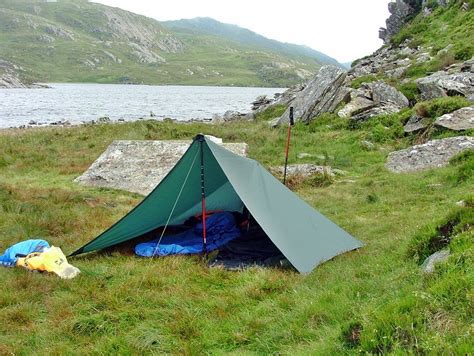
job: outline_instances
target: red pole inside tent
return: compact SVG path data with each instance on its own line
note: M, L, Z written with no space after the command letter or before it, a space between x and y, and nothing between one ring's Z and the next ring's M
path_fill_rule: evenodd
M200 147L201 169L201 203L202 212L201 210L202 220L202 224L203 230L202 234L203 242L203 253L206 254L207 252L207 242L206 219L206 200L205 193L204 160L204 150L203 152L204 136L202 135L201 134L199 138L200 142Z

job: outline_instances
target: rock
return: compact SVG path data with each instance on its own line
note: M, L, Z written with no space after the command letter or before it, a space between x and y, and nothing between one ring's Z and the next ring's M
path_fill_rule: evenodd
M433 273L435 269L435 265L442 262L446 261L449 257L450 255L450 251L448 250L443 250L436 252L427 258L426 258L421 267L424 273Z
M361 146L368 151L374 150L376 145L371 142L366 140L362 140L364 141L361 141Z
M76 182L86 186L102 187L120 189L144 195L149 194L156 186L169 172L179 160L188 148L191 141L114 141L106 150L90 167L84 174L74 180ZM224 147L241 156L247 156L248 145L244 143L223 143Z
M389 43L391 38L400 31L405 24L413 17L415 16L420 9L417 1L403 0L397 0L394 2L389 2L388 7L390 14L389 18L386 21L386 28L381 28L379 32L379 37L383 40L385 44Z
M22 67L15 64L11 62L0 59L0 88L5 88L9 89L14 88L51 88L48 86L43 84L31 83L26 83L21 79L22 73L26 72Z
M326 112L333 112L336 108L344 99L348 97L349 89L342 86L346 76L346 72L340 68L333 66L323 66L313 79L307 85L302 91L297 94L294 100L291 104L294 108L294 115L296 121L308 122L315 117ZM285 123L289 121L289 107L279 120L279 124Z
M372 108L375 106L375 103L371 100L364 97L356 97L347 104L338 112L338 116L343 118L347 118L352 116L353 115Z
M405 125L404 128L404 132L407 133L411 133L416 132L422 130L426 128L431 124L432 120L428 118L424 118L420 116L416 115L412 115Z
M38 122L34 120L30 120L28 123L28 125L38 125Z
M314 156L314 155L308 153L302 152L303 153L298 153L297 156L298 159L310 158Z
M474 107L466 107L455 111L451 113L446 114L440 117L435 121L435 125L441 127L456 131L461 131L465 130L474 129Z
M312 164L293 164L287 166L287 175L300 175L303 177L308 177L317 174L328 174L332 176L335 174L332 171L331 167L327 166L320 166ZM273 174L280 175L284 175L284 166L277 166L279 167L274 167L270 169Z
M268 123L269 127L274 128L278 127L280 124L280 117L276 117L276 118L269 120Z
M364 120L376 116L396 113L409 106L409 101L403 94L393 87L382 81L365 83L356 91L355 98L353 91L352 100L337 114L341 117L350 117L354 120Z
M462 64L460 68L461 72L467 72L474 73L474 57L469 60L463 63Z
M396 108L401 109L405 108L409 106L409 102L407 98L400 92L398 90L382 81L366 84L368 85L372 92L372 98L375 103L379 105L379 104L386 105L386 104L395 106Z
M223 116L217 115L219 114L214 114L211 120L211 123L216 124L239 120L246 120L250 121L255 119L255 114L253 113L244 114L237 111L234 111L230 110L226 112L225 112Z
M437 56L442 56L447 54L453 49L454 45L453 44L449 44L444 48L442 49L437 52Z
M105 117L101 117L97 119L97 123L109 123L111 121L109 117L107 116L103 116Z
M463 200L456 202L456 206L462 207L466 207L467 205L465 201Z
M415 81L421 94L422 100L429 100L441 97L461 95L461 96L468 97L474 94L474 73L468 72L462 72L451 74L444 71L439 71L427 77L421 78Z
M411 172L446 166L451 158L458 154L470 149L474 149L474 138L467 136L460 136L442 139L433 140L421 145L417 145L403 150L393 152L389 154L386 166L390 171L398 173L407 172Z
M275 99L274 104L277 105L283 105L287 106L294 101L296 97L299 93L303 91L306 86L305 84L299 84L292 87L291 87L283 93L278 95Z
M272 103L273 101L274 100L269 98L265 95L264 95L257 97L255 101L252 102L252 110L254 111L259 109L263 106L266 106Z

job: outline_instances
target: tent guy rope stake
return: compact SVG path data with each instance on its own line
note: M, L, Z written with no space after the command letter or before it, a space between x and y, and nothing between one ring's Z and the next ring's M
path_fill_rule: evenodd
M294 124L294 108L290 107L289 119L288 128L287 140L285 152L285 161L284 170L283 183L285 186L286 182L287 168L288 162L288 158L290 145L291 133L291 129Z
M207 253L207 242L206 219L206 200L205 191L204 168L204 150L203 152L204 137L202 134L199 138L200 142L200 153L201 175L201 198L202 220L202 224L203 230L202 234L203 240L203 254L206 255Z

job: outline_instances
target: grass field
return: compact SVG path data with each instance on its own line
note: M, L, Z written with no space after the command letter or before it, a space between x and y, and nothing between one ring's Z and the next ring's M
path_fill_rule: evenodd
M328 184L320 184L316 178L295 185L296 192L313 206L366 244L362 249L338 257L324 264L305 277L292 270L255 268L240 272L231 272L210 268L198 257L175 257L147 260L115 253L111 255L90 254L69 261L83 271L78 278L65 282L52 275L30 273L21 269L0 269L0 354L70 354L79 353L112 354L166 353L175 354L351 354L360 353L466 354L473 351L473 213L472 196L474 159L472 154L464 155L445 168L410 174L391 174L384 167L387 154L392 150L406 147L418 138L404 136L398 132L403 115L375 119L360 127L349 127L346 121L327 116L308 126L295 126L290 162L327 164L347 172ZM114 139L188 139L201 132L221 137L227 142L248 142L251 156L267 166L282 164L285 129L270 129L262 119L254 123L234 123L218 126L199 124L183 125L145 121L115 125L103 125L0 132L0 249L33 236L41 236L70 253L108 227L141 200L140 196L124 192L78 186L71 181L85 170ZM432 243L439 235L436 228L449 221L454 223L450 260L440 265L432 275L424 275L418 266L433 247ZM375 149L367 149L362 140L374 141ZM297 160L297 153L311 153L309 158ZM455 205L460 199L467 202L465 209ZM444 132L433 132L434 137L449 135Z

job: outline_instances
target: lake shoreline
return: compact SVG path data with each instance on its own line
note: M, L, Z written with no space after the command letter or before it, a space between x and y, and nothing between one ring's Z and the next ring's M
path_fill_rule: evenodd
M116 85L112 84L60 84L48 83L53 89L42 89L30 90L26 89L0 90L0 101L3 105L0 109L0 128L24 128L32 126L63 126L83 124L98 122L104 118L111 121L132 121L144 119L164 120L168 118L173 118L178 122L187 121L207 122L228 112L246 113L251 112L252 104L258 97L263 96L271 98L284 91L284 88L229 87L189 86Z

